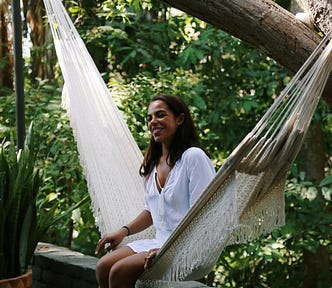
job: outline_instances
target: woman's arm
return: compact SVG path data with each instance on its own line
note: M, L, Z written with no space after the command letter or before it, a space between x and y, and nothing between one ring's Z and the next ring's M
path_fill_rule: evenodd
M146 229L152 225L153 223L151 215L149 211L147 210L143 210L135 219L128 224L126 226L129 228L130 234L135 234L140 232Z
M125 236L129 236L129 235L138 233L144 230L152 225L152 218L150 212L147 210L143 210L135 219L125 226L128 228L123 227L118 230L117 232L112 232L114 233L107 234L102 238L99 241L96 248L95 254L98 254L105 245L106 244L110 244L104 249L107 251L113 249L120 244Z

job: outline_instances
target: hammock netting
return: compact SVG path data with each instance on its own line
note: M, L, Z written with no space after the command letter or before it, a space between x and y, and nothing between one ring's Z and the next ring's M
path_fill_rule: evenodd
M284 194L286 174L299 151L332 68L332 49L331 32L321 42L259 122L230 155L219 170L216 176L191 208L161 249L154 261L151 271L143 273L137 287L204 287L204 285L194 281L209 273L217 261L223 249L228 245L252 240L261 234L270 232L285 223ZM63 97L63 105L67 111L77 144L81 163L86 177L96 219L101 234L116 230L136 217L144 207L143 179L137 173L143 157L114 101L115 96L110 93L85 46L60 0L44 0L58 58L64 80ZM153 237L154 232L153 228L144 232L127 237L126 241Z

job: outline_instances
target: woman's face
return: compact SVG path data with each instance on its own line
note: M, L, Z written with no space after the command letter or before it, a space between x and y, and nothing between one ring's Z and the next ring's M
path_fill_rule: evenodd
M177 118L171 110L170 110L165 102L161 100L157 100L150 103L148 110L148 114L147 119L149 131L150 131L155 141L163 144L169 147L173 139L178 126L183 122L184 118L184 114L180 114Z

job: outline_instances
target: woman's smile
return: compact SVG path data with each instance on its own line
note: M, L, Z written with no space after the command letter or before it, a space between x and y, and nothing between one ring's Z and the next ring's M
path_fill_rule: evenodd
M160 135L162 132L162 128L160 127L152 127L152 133L154 137L160 136Z

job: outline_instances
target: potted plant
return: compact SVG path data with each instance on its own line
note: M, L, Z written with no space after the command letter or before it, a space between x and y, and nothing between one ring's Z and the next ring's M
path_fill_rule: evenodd
M45 209L38 197L39 189L42 184L42 176L40 170L36 169L35 165L36 157L33 147L35 147L33 131L33 126L31 123L25 142L24 149L17 151L13 141L3 141L0 147L0 287L16 287L14 286L4 286L3 282L8 280L21 283L26 282L27 287L31 287L32 279L31 272L28 268L34 252L41 237L51 225L77 208L89 199L86 197L66 211L54 217L55 206ZM25 280L18 280L18 277L23 275Z

